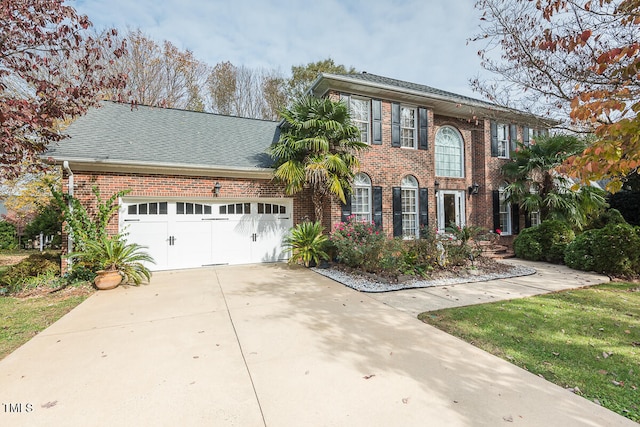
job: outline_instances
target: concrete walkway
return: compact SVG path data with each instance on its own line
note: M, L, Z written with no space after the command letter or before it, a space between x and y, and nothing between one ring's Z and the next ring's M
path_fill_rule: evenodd
M525 297L587 286L610 281L608 277L597 273L577 271L562 265L534 262L518 259L507 259L500 261L509 264L523 265L534 269L538 272L533 275L471 283L413 289L375 294L370 294L371 297L397 309L404 311L415 317L422 312L498 301Z
M280 264L222 267L155 274L151 285L98 292L67 315L0 362L0 422L2 426L402 426L638 426L632 422L419 321L411 315L384 304L369 295L358 293L311 271Z

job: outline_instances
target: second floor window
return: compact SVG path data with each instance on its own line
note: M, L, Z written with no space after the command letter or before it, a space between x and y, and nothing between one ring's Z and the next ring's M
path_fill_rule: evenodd
M416 148L416 109L409 107L401 107L401 119L400 123L401 135L401 146L408 148Z
M437 176L448 177L464 177L464 153L463 140L458 130L450 126L443 126L437 132L435 140L435 167Z
M498 157L503 158L509 158L509 125L499 123L497 126L497 131Z
M370 137L369 133L370 125L370 100L351 97L349 106L352 122L360 129L361 141L366 143L370 143Z

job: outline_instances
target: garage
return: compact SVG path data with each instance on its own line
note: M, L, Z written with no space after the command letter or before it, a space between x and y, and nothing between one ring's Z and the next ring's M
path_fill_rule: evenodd
M288 199L229 200L225 201L171 200L126 199L121 204L119 219L119 230L129 242L134 242L144 246L157 263L149 268L155 271L162 270L179 269L228 264L242 264L284 261L288 258L287 252L282 244L283 237L293 225L292 214L292 202Z

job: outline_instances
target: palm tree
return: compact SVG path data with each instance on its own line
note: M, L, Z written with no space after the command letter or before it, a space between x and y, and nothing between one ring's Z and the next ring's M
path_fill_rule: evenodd
M517 203L528 212L540 212L540 220L553 219L564 220L580 230L586 223L590 214L603 209L606 203L602 191L590 186L582 186L576 191L572 190L573 184L570 178L557 171L563 162L571 156L581 153L585 149L586 145L583 141L573 136L565 135L558 135L540 139L528 147L518 143L518 150L512 154L513 161L505 164L502 168L502 174L509 183L506 188L507 198L511 203Z
M351 188L352 179L360 164L355 153L369 146L359 140L360 131L352 122L346 105L327 98L317 98L308 96L296 101L292 107L281 112L284 123L279 141L271 147L271 154L275 161L275 178L284 184L286 194L291 195L295 194L307 186L311 187L316 221L323 222L323 205L326 195L331 194L336 196L344 203Z

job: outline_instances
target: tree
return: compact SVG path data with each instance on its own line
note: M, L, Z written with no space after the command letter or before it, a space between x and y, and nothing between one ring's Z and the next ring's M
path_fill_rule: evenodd
M512 153L512 162L505 163L502 168L503 175L509 183L506 188L507 198L510 202L519 204L527 213L540 212L541 220L555 219L565 221L579 229L585 226L591 216L601 211L606 205L603 192L591 186L583 186L578 189L573 188L573 182L566 176L558 172L558 168L570 156L583 151L586 143L574 136L558 135L551 137L538 139L535 144L527 146L519 144L518 150Z
M286 106L288 100L285 90L285 79L276 70L254 69L243 66L236 66L228 61L216 64L209 75L207 83L212 111L220 114L270 120L276 120L279 116L279 111Z
M307 186L311 188L316 221L323 222L323 203L328 195L335 195L345 204L347 194L351 192L351 183L359 164L356 153L369 147L359 140L360 133L358 127L353 124L345 104L327 98L305 97L296 102L290 109L286 109L281 112L284 123L280 139L271 148L271 154L275 161L275 178L284 184L285 192L290 195L297 193Z
M315 62L311 62L305 65L291 66L291 77L288 82L288 95L290 99L298 99L305 95L306 92L321 72L322 73L345 74L353 74L357 72L352 66L348 68L340 64L335 64L334 59L329 58Z
M122 73L128 75L126 87L117 88L110 92L110 98L116 100L133 101L140 104L170 108L190 109L202 111L204 107L201 94L209 68L202 62L196 59L190 50L181 50L167 40L159 44L138 29L128 31L122 40L127 42L128 48L127 52L108 66L114 73Z
M104 63L122 55L125 50L123 45L114 43L115 30L109 30L99 38L88 35L87 29L92 25L87 16L78 15L72 7L63 5L62 0L34 0L30 1L0 0L0 26L2 33L0 44L0 160L5 176L17 176L23 164L37 164L37 155L43 152L48 144L61 141L65 137L57 126L66 119L78 116L97 103L100 93L108 88L121 86L126 79L121 75L111 75L104 72Z
M475 79L471 82L474 88L496 102L567 120L565 124L573 130L593 132L597 138L583 151L567 159L567 171L579 176L586 182L606 177L611 179L608 188L615 191L621 188L621 178L640 167L640 120L637 114L640 109L640 43L638 36L640 21L640 3L636 0L540 0L536 2L525 0L479 0L475 6L483 11L481 30L472 40L484 42L485 46L479 52L483 67L497 75L496 81Z

